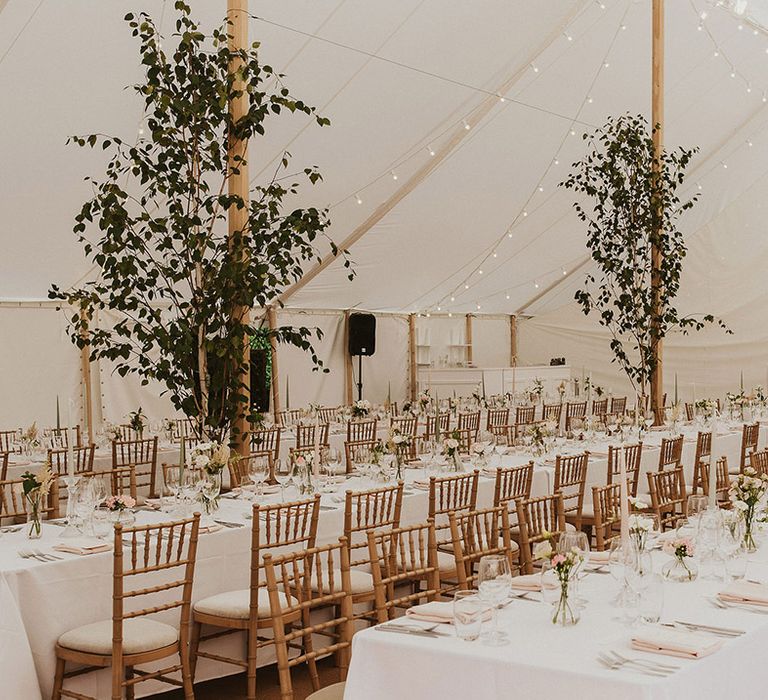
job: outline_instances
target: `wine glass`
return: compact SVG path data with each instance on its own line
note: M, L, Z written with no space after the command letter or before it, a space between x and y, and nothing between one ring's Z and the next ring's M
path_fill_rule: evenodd
M687 523L692 526L698 531L701 520L701 514L708 508L708 496L701 494L693 494L688 496L687 501Z
M168 466L163 470L164 482L163 501L165 506L170 509L178 502L180 485L179 481L180 471L180 467L176 466Z
M281 490L281 502L285 502L285 489L292 479L291 466L289 461L277 459L274 463L274 474Z
M478 589L480 597L492 606L492 630L484 638L484 642L491 646L499 646L509 643L507 634L498 629L498 608L509 596L511 589L511 574L507 557L502 555L487 555L480 558L478 573Z
M263 494L263 485L269 474L269 465L267 457L255 456L250 458L249 467L249 476L251 480L256 486L256 497L260 499Z

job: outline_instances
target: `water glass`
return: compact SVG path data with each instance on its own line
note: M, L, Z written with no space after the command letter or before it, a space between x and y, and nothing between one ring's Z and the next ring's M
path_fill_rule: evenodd
M480 635L482 620L489 607L487 603L483 601L476 591L459 591L454 594L453 611L453 620L457 638L467 641L475 641Z
M661 618L663 610L664 594L664 582L661 576L654 574L638 577L637 586L637 611L639 620L644 623L653 624L658 623Z
M745 579L748 562L748 557L746 551L742 546L729 554L725 559L725 571L727 579L732 581Z
M480 558L478 573L478 587L480 598L492 607L492 629L484 638L485 643L492 646L499 646L508 643L508 638L506 634L498 629L498 614L497 609L509 596L511 589L511 574L508 559L502 555L487 555Z

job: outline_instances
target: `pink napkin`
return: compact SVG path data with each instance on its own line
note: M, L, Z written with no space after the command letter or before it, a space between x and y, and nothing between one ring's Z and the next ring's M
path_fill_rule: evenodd
M711 654L720 649L723 642L702 634L674 629L665 629L650 627L641 631L632 638L631 644L634 649L654 653L690 659L697 659Z
M521 575L512 578L511 587L516 590L535 591L541 591L541 574L536 574Z
M762 606L768 606L768 585L759 583L753 583L746 581L735 581L730 584L722 591L718 593L718 597L724 601L729 602L744 603Z
M425 604L415 606L406 610L406 616L416 620L441 624L448 623L453 624L453 602L433 601ZM489 609L483 613L483 620L489 619L492 611Z
M68 542L58 544L52 547L56 551L81 555L83 556L102 552L111 551L111 543L99 540L83 539L74 539Z

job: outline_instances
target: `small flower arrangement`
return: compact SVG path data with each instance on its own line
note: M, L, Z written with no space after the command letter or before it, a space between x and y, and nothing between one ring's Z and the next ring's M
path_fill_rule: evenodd
M546 439L552 435L546 423L534 423L526 428L526 433L531 439L533 444L537 451L543 450Z
M140 406L139 409L128 414L128 425L141 437L145 429L147 422L146 416Z
M472 445L471 452L474 456L481 457L481 458L487 456L487 445L483 443L477 442Z
M119 426L106 420L104 424L104 434L109 441L121 441L123 438L123 436Z
M629 524L629 534L635 545L638 552L643 553L646 547L648 534L653 531L655 524L654 519L637 514L629 515L628 526Z
M135 499L128 495L123 494L123 495L110 496L105 501L106 508L111 512L118 512L131 509L131 508L135 507L136 503Z
M636 497L632 496L628 496L628 501L629 503L635 511L642 511L650 509L650 504Z
M189 457L189 464L193 469L198 469L211 476L219 476L229 463L230 457L230 448L217 442L209 442L207 443L200 443L191 449Z
M458 430L451 431L443 442L443 447L448 458L453 464L454 468L458 471L462 470L463 466L461 462L460 455L461 435Z
M418 396L418 404L421 411L424 412L427 410L431 402L431 396L428 388L420 392Z
M405 401L402 405L402 406L401 410L403 414L411 414L415 411L414 410L412 402L408 401Z
M22 474L21 479L23 496L28 505L27 513L29 526L27 537L35 540L41 536L42 530L40 511L42 500L49 494L54 478L50 463L46 463L42 470L37 475L27 471Z
M162 423L162 430L164 433L171 434L175 431L176 425L175 420L170 418L163 418Z
M761 385L758 385L754 388L752 393L755 401L761 405L765 406L767 400L764 389Z
M711 399L703 399L695 402L694 407L696 413L707 419L714 417L716 415L717 405L715 401Z
M31 446L39 446L39 431L35 421L31 425L22 432L21 438L24 443Z
M687 538L676 538L665 542L663 546L663 551L675 558L674 566L666 569L665 574L667 578L673 578L677 580L686 580L691 581L695 579L698 574L686 563L686 559L694 556L695 552L695 548L691 539Z
M293 459L292 476L292 480L301 495L311 495L314 491L314 486L312 482L313 467L314 461L314 452L305 452L297 456Z
M390 432L387 440L386 447L387 451L394 457L396 468L396 478L401 479L402 477L401 469L403 456L408 456L412 442L411 436L401 432L398 428L393 428Z
M370 412L371 408L371 403L367 400L359 400L352 405L352 409L351 413L353 418L364 418L368 416Z
M749 399L746 395L743 389L738 392L728 392L726 395L726 399L730 406L741 407L749 403Z
M540 378L536 377L533 381L533 385L529 392L532 403L543 397L544 389L544 381Z
M729 497L734 510L740 511L743 515L745 527L744 543L748 551L755 551L756 545L754 538L753 526L758 512L758 507L764 502L768 485L768 475L760 474L752 467L746 467L742 473L732 481L729 491Z
M566 385L565 381L561 381L558 386L557 389L561 402L562 402L566 393Z
M572 577L585 558L578 549L574 548L566 552L559 552L555 551L551 534L544 532L546 539L536 545L533 551L534 560L548 561L558 581L560 588L560 596L555 608L552 619L553 624L559 623L563 625L574 624L579 620L569 601L569 586Z

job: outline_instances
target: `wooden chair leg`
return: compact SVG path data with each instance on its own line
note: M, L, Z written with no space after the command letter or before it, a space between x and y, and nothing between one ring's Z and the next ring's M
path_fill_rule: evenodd
M191 679L194 684L198 652L200 641L202 624L198 622L193 622L192 625L189 649L189 659Z
M188 647L186 650L182 645L179 651L180 661L182 667L181 671L184 694L185 700L194 700L194 686L190 660L190 653Z
M63 659L57 658L56 662L56 666L54 684L51 696L52 700L61 700L61 693L63 684L65 669L65 662Z
M135 686L132 684L126 684L126 689L125 693L126 697L126 700L135 700ZM125 680L127 681L133 678L133 667L129 666L126 666L124 672Z
M247 631L247 700L256 700L257 655L258 641L257 629L252 629Z

